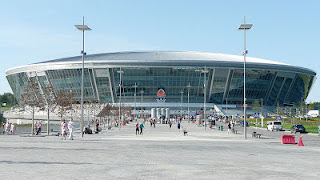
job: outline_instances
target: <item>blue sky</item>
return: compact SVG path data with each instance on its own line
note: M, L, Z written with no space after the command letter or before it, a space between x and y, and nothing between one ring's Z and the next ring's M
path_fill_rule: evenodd
M0 93L12 92L5 76L5 71L11 68L24 65L57 58L80 55L82 35L73 25L82 23L82 16L85 16L86 24L94 30L86 34L86 50L87 54L121 51L152 50L191 51L210 52L240 55L243 50L243 32L236 30L243 21L243 17L246 16L246 22L254 24L253 28L247 33L247 48L249 52L248 56L261 58L309 68L320 74L319 56L320 30L320 1L276 0L261 1L253 0L221 0L217 1L211 0L136 0L72 1L42 1L12 1L1 1L0 14L1 19L0 38L1 64L0 69ZM309 102L320 101L318 94L320 87L320 82L316 81L307 100Z

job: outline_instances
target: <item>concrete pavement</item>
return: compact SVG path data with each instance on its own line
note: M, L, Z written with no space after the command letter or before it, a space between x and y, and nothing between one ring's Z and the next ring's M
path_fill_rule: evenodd
M278 179L282 178L289 179L318 179L320 172L318 172L320 147L315 145L300 147L293 145L281 145L278 138L267 137L259 139L252 138L248 133L248 139L244 140L242 134L231 134L227 135L227 131L220 131L208 128L204 132L204 128L183 122L183 127L189 130L188 136L183 136L183 132L179 132L175 123L170 130L168 125L158 125L154 128L147 124L143 135L135 135L135 124L133 123L122 127L121 130L114 128L110 131L106 130L99 134L86 135L80 139L80 134L76 134L75 140L62 140L57 136L38 137L0 136L0 179L132 179Z

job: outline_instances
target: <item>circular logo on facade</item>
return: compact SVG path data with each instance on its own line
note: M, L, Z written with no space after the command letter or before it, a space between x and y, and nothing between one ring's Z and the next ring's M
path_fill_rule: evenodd
M159 89L157 93L157 100L160 104L161 103L165 102L166 98L165 97L166 95L164 90L163 89Z

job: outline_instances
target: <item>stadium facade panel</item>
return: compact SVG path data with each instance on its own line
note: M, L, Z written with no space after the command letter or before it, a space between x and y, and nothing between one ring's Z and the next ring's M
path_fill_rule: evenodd
M128 52L110 53L90 55L85 56L84 93L84 97L85 101L94 101L115 103L119 102L120 92L120 79L119 70L123 71L122 78L122 91L121 95L123 103L133 103L136 95L136 102L143 104L148 103L188 103L188 90L187 86L190 82L189 95L190 93L190 103L203 103L204 96L204 92L206 92L207 103L220 104L230 104L241 105L243 102L243 56L239 56L213 53L189 52L171 52L153 51L151 52ZM254 100L258 100L263 99L264 105L270 106L289 104L296 104L306 99L309 93L316 76L315 72L309 69L290 65L278 62L255 58L247 57L246 70L246 95L248 104L252 104ZM8 81L17 99L19 99L24 92L27 79L35 79L40 89L51 83L54 88L55 93L62 91L72 91L74 101L80 101L81 93L81 73L82 63L81 56L64 58L27 65L10 69L6 72ZM204 75L206 75L206 91L204 89ZM202 73L206 69L208 73ZM161 92L161 97L159 95L159 89ZM162 102L158 100L162 97Z

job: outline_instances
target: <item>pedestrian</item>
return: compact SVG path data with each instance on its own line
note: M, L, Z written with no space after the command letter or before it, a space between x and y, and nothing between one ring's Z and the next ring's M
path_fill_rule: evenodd
M150 119L150 127L152 127L153 119Z
M229 134L231 130L231 125L230 120L228 124L228 129L227 134Z
M67 126L65 122L65 120L63 120L61 124L61 132L62 138L60 139L64 140L62 139L66 140L66 130Z
M37 135L38 135L38 125L37 120L34 125L34 134Z
M7 135L9 134L11 127L10 128L11 124L7 121L5 128L5 131Z
M154 128L155 128L156 118L155 120L154 118L153 123Z
M178 121L177 127L180 131L180 123Z
M142 122L140 125L140 135L144 134L143 133L143 130L144 126Z
M14 135L16 127L15 129L15 126L13 122L11 125L11 130L10 128L11 135Z
M140 134L139 133L139 123L137 123L136 126L136 135Z
M41 132L42 122L41 120L38 125L38 134L42 135L41 134Z
M72 118L71 118L68 124L68 127L70 135L69 136L69 140L73 140L74 123Z
M169 120L169 126L171 129L172 124L171 120Z
M3 132L2 132L4 136L5 132L6 124L5 122L2 123Z

